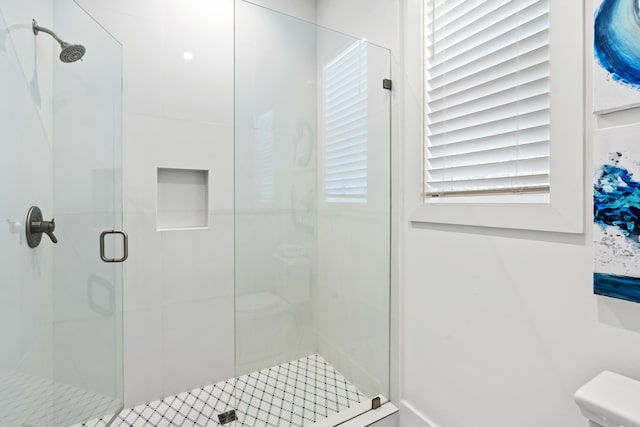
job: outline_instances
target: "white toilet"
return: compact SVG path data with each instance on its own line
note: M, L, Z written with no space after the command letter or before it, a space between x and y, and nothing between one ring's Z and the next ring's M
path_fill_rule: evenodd
M616 373L604 371L591 380L576 391L574 398L582 413L589 421L591 427L640 427L640 382Z

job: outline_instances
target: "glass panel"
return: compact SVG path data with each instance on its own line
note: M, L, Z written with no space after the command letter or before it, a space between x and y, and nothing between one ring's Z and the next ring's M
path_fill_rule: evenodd
M282 402L284 417L308 423L322 421L331 425L371 408L371 397L389 395L390 161L390 92L382 88L382 80L390 77L390 52L385 49L243 1L236 1L235 189L236 323L236 399L239 421L253 423L256 411L247 409L253 388L274 387L275 407ZM270 408L258 408L258 418L268 419ZM317 407L308 396L323 396Z
M72 0L57 0L54 10L55 28L73 43L80 43L88 49L82 61L70 64L54 60L53 121L54 148L53 155L53 200L56 217L60 227L59 245L54 249L53 292L53 310L54 380L82 391L86 399L91 401L85 414L69 421L77 422L100 416L107 420L121 409L123 404L122 329L122 264L102 262L99 255L99 236L103 230L122 230L122 185L121 181L122 137L122 49L120 44L101 27ZM119 258L122 254L122 239L115 237L107 238L107 258Z
M70 0L56 0L54 9L14 0L1 0L0 6L0 91L6 99L1 108L0 178L7 188L0 193L0 220L5 226L0 229L0 341L0 426L67 426L101 416L108 419L122 408L122 294L121 265L101 263L99 256L99 235L102 230L122 229L121 158L121 46ZM53 244L45 235L37 248L27 247L24 227L26 210L33 205L40 206L45 219L55 218L55 234L59 243ZM88 50L82 61L66 64L59 61L60 48L52 38L41 32L36 38L31 30L32 17L70 42L83 44ZM121 251L121 245L113 244L108 250L108 257Z
M17 24L8 25L2 12L0 20L0 91L3 97L0 108L0 180L2 187L0 194L0 303L0 405L0 426L44 425L55 417L51 406L53 369L52 317L53 313L51 281L52 275L52 245L46 240L35 250L29 248L26 243L24 224L27 210L33 204L38 204L46 216L53 211L52 186L51 141L22 68L33 58L23 53L19 59L14 48L13 37L27 31L27 24L22 28ZM36 419L41 419L45 422L38 425ZM33 385L38 393L31 392Z

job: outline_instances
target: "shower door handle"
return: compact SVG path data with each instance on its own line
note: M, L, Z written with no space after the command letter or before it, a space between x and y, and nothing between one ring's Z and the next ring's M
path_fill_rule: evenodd
M125 261L128 257L128 236L126 232L117 230L109 230L103 231L100 235L100 256L102 261L108 263L120 263ZM121 258L107 258L105 255L105 237L110 234L117 234L123 236L123 254Z

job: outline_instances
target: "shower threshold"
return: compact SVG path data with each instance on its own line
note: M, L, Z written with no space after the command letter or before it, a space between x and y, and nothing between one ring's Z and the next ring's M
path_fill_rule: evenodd
M331 425L332 416L363 412L371 405L369 399L317 353L297 360L172 396L122 411L111 426L120 427L218 426L222 425L219 415L235 410L237 421L223 424L227 426L300 426L314 424ZM106 427L106 420L99 419L83 423L82 427Z

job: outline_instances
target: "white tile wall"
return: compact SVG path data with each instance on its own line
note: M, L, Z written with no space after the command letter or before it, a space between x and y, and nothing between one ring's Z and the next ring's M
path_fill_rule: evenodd
M34 0L27 2L19 0L3 0L1 4L1 12L8 28L8 35L3 27L0 51L7 52L17 55L26 80L30 86L32 102L37 106L46 134L50 138L52 134L53 63L51 59L55 48L54 44L48 40L34 42L34 36L31 30L31 22L34 18L43 26L53 27L53 0Z
M248 2L278 11L303 20L309 22L316 22L317 10L317 5L318 1L324 1L322 0L247 0Z
M166 305L163 310L162 338L163 374L163 396L179 393L193 388L193 384L201 386L207 384L207 378L224 379L232 378L234 374L233 368L234 364L233 315L226 314L233 308L233 296L205 299L177 304Z
M163 351L163 337L162 330L163 320L161 307L143 309L129 309L124 314L124 366L125 370L124 381L125 399L128 403L134 399L140 400L142 396L149 396L146 400L155 400L163 397L163 384L164 378L162 349Z

